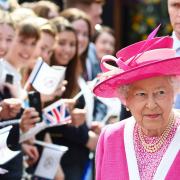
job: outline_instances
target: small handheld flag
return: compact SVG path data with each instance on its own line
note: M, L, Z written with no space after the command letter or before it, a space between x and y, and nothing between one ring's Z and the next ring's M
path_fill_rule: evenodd
M70 114L65 104L65 102L64 104L61 100L59 101L58 101L43 109L45 121L48 124L52 124L50 125L57 124L65 124L70 122L71 118Z
M39 58L36 63L35 67L34 67L24 88L25 89L27 88L29 84L33 84L31 85L39 92L43 94L49 95L53 93L57 88L59 84L64 78L66 68L62 66L59 66L51 67L47 64L40 58Z

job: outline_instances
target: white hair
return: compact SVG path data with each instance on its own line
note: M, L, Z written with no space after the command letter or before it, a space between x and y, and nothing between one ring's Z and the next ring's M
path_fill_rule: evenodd
M117 88L117 91L116 89L119 98L124 105L126 105L126 101L128 94L128 90L129 92L130 86L132 84L126 84L128 85L124 85L122 86ZM173 87L174 94L174 98L179 92L180 94L180 76L173 76L169 75L171 76L167 76L171 86Z

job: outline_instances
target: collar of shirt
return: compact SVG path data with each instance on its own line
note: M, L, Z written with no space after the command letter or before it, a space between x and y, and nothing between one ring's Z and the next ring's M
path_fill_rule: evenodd
M175 32L173 30L172 37L174 41L173 44L173 49L177 50L175 51L180 51L180 41L175 34Z
M0 63L4 69L2 70L6 72L6 74L9 73L13 75L14 77L14 83L18 83L17 82L19 83L21 80L21 74L12 66L14 65L12 65L7 61L4 59L0 59Z

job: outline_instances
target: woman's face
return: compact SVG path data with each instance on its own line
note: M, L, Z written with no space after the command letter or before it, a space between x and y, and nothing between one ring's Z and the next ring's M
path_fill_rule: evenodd
M138 124L143 128L144 133L151 135L159 135L163 132L167 125L168 124L173 104L174 97L174 93L173 88L169 81L169 77L165 77L159 76L161 77L155 77L139 81L136 82L130 85L127 95L126 103L132 114L136 120Z
M45 62L49 64L50 60L50 58L53 52L53 48L55 40L55 38L50 34L45 32L41 32L41 36L38 42L37 41L36 49L35 49L33 57L35 61L38 57L42 57L42 58Z
M24 37L18 34L16 34L14 38L10 49L8 54L7 55L9 58L11 62L15 67L19 69L20 68L28 66L31 60L33 54L36 47L37 41L37 39L33 37Z
M75 55L76 51L76 36L74 32L70 31L63 31L65 32L61 32L57 35L54 49L54 53L56 61L59 65L63 65L64 66L68 65L68 64L72 59Z
M8 48L9 50L13 39L15 35L15 31L10 25L6 24L0 24L0 58L4 57L7 54Z
M72 26L73 26L77 34L78 40L78 54L81 55L83 54L87 47L89 43L89 31L87 22L81 19L77 20L73 22L72 21Z
M100 34L96 40L95 44L96 48L97 56L100 61L101 59L104 55L110 54L108 55L113 55L115 47L115 39L110 33L104 32Z

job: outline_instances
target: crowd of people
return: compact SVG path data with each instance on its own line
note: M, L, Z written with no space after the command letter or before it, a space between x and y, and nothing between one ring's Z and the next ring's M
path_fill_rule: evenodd
M63 179L70 180L93 179L95 174L94 169L94 154L101 129L107 124L118 121L120 110L120 102L116 97L112 100L108 100L94 96L92 89L97 80L97 76L101 73L100 64L101 58L106 54L114 54L115 46L115 38L113 30L109 27L103 26L101 18L102 8L104 2L95 0L87 2L79 1L67 1L63 10L51 1L28 2L21 4L16 3L2 4L0 12L0 65L1 69L0 78L0 90L1 106L0 119L1 123L8 122L12 122L7 141L7 147L13 151L20 151L17 155L1 164L0 179L12 179L16 180L25 179ZM32 85L27 83L39 57L51 67L55 67L62 66L66 68L64 79L59 82L58 86L53 93L47 95L46 92L40 92L40 102L42 110L46 107L61 99L62 99L70 116L70 122L62 125L58 124L40 131L29 139L21 141L21 137L36 127L45 119L35 107L31 107L29 98L29 94L37 91ZM41 177L37 172L40 162L44 157L44 146L34 144L36 140L43 143L69 147L63 155L50 178ZM73 97L82 92L78 98ZM12 123L18 119L21 120L16 123ZM2 133L5 127L1 126Z

